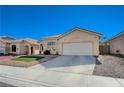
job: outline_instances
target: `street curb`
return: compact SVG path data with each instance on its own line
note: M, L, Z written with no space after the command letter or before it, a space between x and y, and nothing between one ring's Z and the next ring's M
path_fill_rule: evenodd
M50 84L43 82L41 82L29 80L17 78L10 76L4 75L0 75L0 81L4 83L6 83L19 87L56 87L59 85Z

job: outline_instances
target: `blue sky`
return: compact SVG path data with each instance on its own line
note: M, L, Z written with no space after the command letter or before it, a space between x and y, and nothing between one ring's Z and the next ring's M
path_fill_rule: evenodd
M124 30L124 6L95 6L97 5L91 6L51 6L44 6L40 5L42 6L0 6L0 35L12 36L18 38L26 38L41 39L41 38L46 36L64 33L75 27L78 27L98 32L110 38L120 32Z

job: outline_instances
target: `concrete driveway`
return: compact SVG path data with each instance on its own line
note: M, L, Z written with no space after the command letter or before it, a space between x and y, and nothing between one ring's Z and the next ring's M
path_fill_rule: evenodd
M56 71L60 72L75 73L90 74L92 74L95 66L96 58L92 56L71 56L73 55L69 56L65 55L66 56L60 56L54 59L40 64L32 67L30 68L37 69L42 69Z
M85 87L112 87L116 86L117 87L124 86L124 79L115 78L100 76L91 75L94 69L95 63L95 57L91 56L59 56L59 57L41 64L28 68L22 68L18 67L6 66L0 65L0 82L3 82L10 85L23 87L40 86L53 86L57 87L61 86L66 87L71 87L75 86L76 87L80 87L84 86Z

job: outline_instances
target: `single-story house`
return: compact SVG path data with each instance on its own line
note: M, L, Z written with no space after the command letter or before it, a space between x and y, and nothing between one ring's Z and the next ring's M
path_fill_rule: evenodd
M5 54L6 43L1 40L0 41L0 54Z
M40 47L39 43L36 42L38 41L31 39L28 38L24 39L20 39L12 40L0 39L0 43L2 43L0 45L1 49L0 47L2 53L4 50L4 54L19 54L20 55L27 54L31 55L29 54L39 54Z
M36 40L30 39L26 38L28 39L23 39L13 40L10 44L10 54L30 54L28 55L33 54L39 54L40 45L38 44Z
M113 54L123 54L124 56L124 31L122 32L121 32L113 37L109 40L110 48L110 53Z
M0 54L8 54L9 52L9 45L12 39L13 41L14 39L14 38L7 36L0 36Z
M91 55L98 56L99 54L99 42L100 38L102 35L98 33L84 29L82 29L77 27L75 28L70 31L63 34L61 34L53 36L46 37L42 39L39 41L37 42L39 42L41 47L40 51L50 50L52 54L68 55Z

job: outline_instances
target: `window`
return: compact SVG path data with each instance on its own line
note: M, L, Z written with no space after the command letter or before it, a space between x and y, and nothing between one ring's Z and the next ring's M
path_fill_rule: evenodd
M47 45L55 45L55 42L48 42Z
M12 45L12 52L16 52L16 45Z

